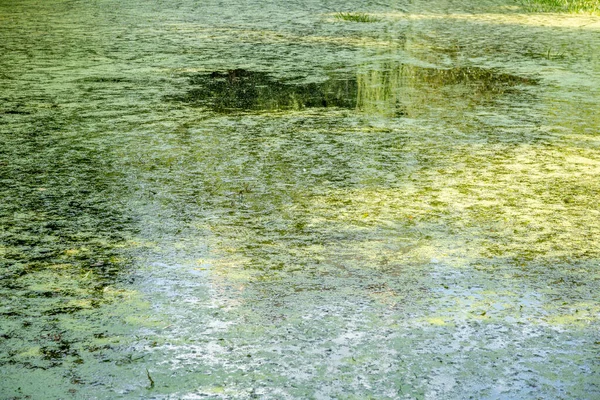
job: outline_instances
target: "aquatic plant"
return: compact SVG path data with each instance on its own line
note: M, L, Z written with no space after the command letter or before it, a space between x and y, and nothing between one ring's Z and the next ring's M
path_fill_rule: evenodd
M378 19L365 13L348 13L340 12L336 14L335 13L335 18L339 20L368 23L369 22L376 22L379 20Z
M155 383L149 372L147 368L146 367L146 371L147 377L150 383L149 384L149 388L154 388Z
M522 0L522 3L529 9L533 11L547 11L577 13L592 13L596 14L600 13L600 0Z

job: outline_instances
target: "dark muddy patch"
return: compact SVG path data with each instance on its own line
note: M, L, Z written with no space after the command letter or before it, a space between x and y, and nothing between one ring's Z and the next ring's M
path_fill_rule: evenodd
M278 79L268 73L238 69L197 74L189 77L190 89L182 95L168 96L167 100L186 103L195 107L203 107L219 113L230 113L244 111L261 111L294 110L331 107L351 109L372 110L372 103L389 103L390 99L397 99L406 93L405 88L426 87L430 90L440 89L444 87L462 87L461 95L467 95L492 97L512 92L525 85L534 85L538 83L537 79L504 73L498 70L473 67L459 67L447 69L427 68L395 63L381 66L377 69L361 70L354 75L332 74L325 82L298 83L298 80ZM405 115L401 109L393 113L397 116ZM388 104L389 107L397 108L397 105Z

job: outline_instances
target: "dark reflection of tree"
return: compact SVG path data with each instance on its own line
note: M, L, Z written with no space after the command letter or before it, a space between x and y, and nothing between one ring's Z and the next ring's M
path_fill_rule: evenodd
M538 83L535 79L513 75L496 70L476 67L428 68L394 62L386 62L376 66L368 65L358 69L357 77L358 91L357 107L364 112L371 114L403 117L401 116L415 117L422 114L429 108L442 105L446 107L458 102L465 104L473 104L491 102L506 94L516 93L519 87L525 85L532 85Z
M170 99L194 105L207 107L219 113L232 113L242 111L297 110L308 108L329 107L354 108L356 96L356 82L352 79L341 77L320 83L298 83L276 79L267 73L236 69L227 71L193 75L189 80L191 87L185 94L177 96L171 96Z

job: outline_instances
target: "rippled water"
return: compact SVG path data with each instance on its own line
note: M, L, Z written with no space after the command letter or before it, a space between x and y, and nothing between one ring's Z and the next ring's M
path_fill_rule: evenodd
M600 396L599 273L600 236L598 112L600 65L599 17L533 14L501 1L366 2L240 2L34 1L0 3L0 398L274 398L356 399L381 398L595 398ZM360 23L336 19L335 12L366 12L376 22Z

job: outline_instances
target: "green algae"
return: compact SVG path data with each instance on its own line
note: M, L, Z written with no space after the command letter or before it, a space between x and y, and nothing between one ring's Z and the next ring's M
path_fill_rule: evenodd
M346 21L366 23L377 22L378 19L365 13L349 13L340 12L336 14L335 13L334 17L339 20Z
M597 42L596 31L536 24L535 15L515 22L481 13L508 9L502 1L471 4L432 2L428 11L408 3L402 6L413 20L385 16L379 24L342 24L322 19L326 12L318 3L222 6L216 2L141 5L130 2L70 3L29 1L14 5L0 2L3 45L0 167L1 283L3 323L0 334L0 393L6 397L34 397L43 390L51 398L253 398L583 398L598 394L598 294L597 115L595 111L598 58L587 50ZM572 48L566 57L539 57L551 46ZM458 7L474 14L471 21L450 16Z
M596 0L528 0L523 2L527 8L533 11L543 11L577 13L600 13L600 3Z

